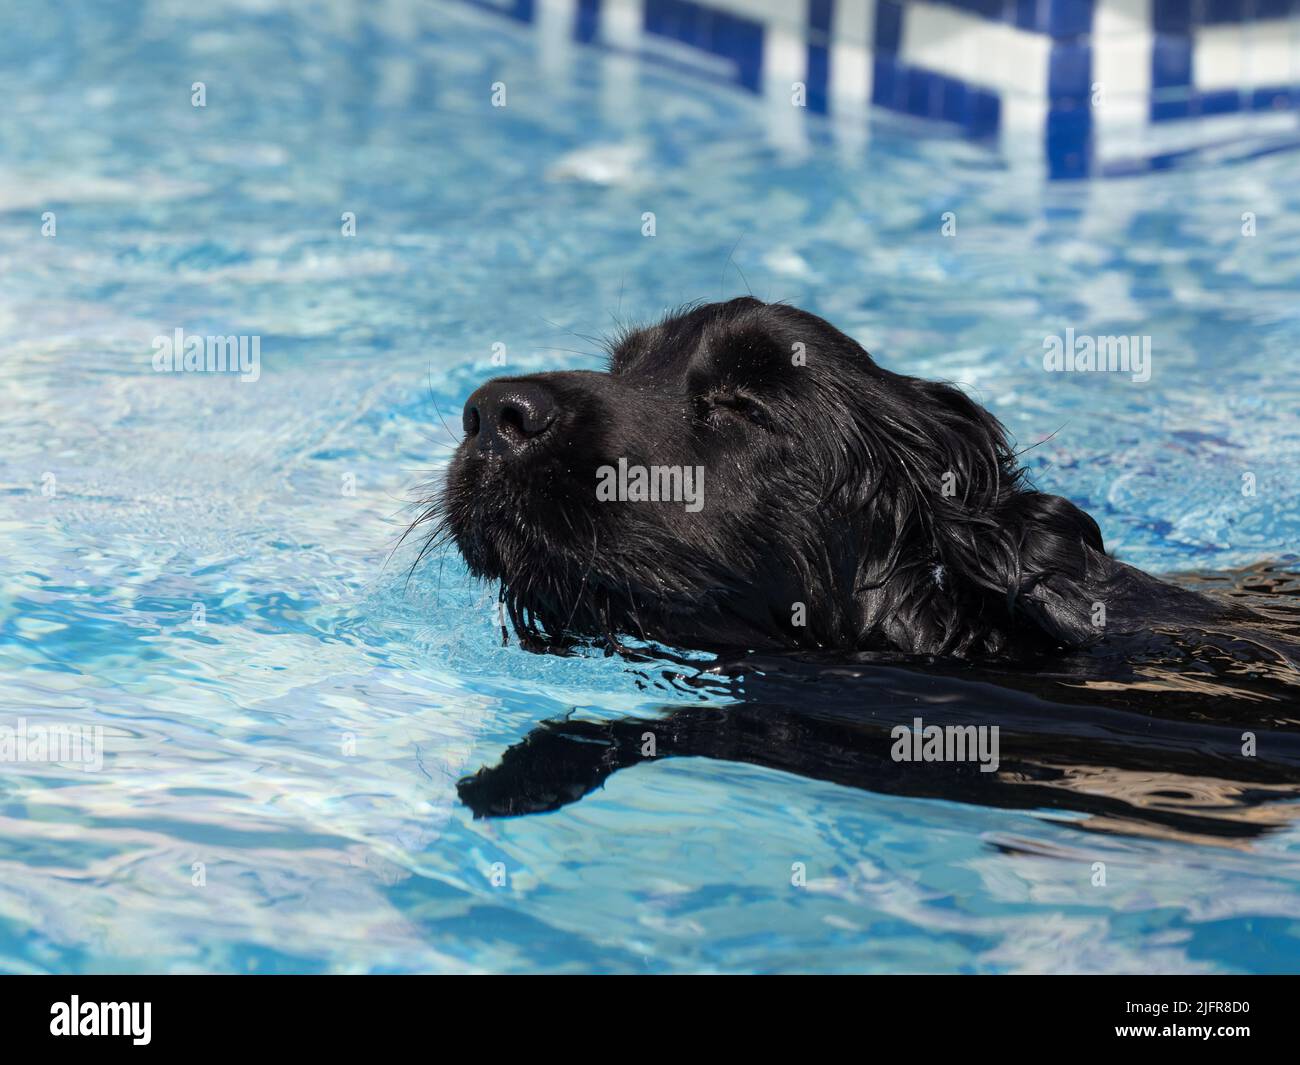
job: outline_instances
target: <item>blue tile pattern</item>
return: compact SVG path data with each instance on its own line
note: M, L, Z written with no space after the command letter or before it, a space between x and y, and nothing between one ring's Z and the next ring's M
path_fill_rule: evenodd
M707 0L635 0L623 10L639 11L647 58L696 70L677 55L652 47L655 41L684 45L711 61L698 70L754 93L764 93L769 33L774 25L799 36L802 66L791 82L803 81L806 109L817 114L860 110L865 103L956 127L964 136L985 141L1001 138L1009 98L1038 100L1041 114L1040 150L1049 177L1067 179L1162 166L1188 148L1151 150L1147 158L1102 161L1097 142L1102 130L1093 100L1096 73L1109 50L1123 47L1123 37L1096 34L1098 12L1109 0L923 0L876 0L866 40L855 41L856 50L838 51L841 16L853 15L864 0L807 0L782 16L779 5L755 1L746 16L746 0L728 0L725 8ZM1149 73L1140 103L1151 128L1197 128L1192 120L1289 112L1298 115L1294 140L1300 144L1300 0L1150 0L1150 25L1142 36ZM1197 70L1223 51L1197 52L1203 34L1245 34L1257 21L1282 19L1292 21L1291 76L1276 84L1224 87L1223 71ZM941 25L939 45L949 44L974 31L981 49L988 40L982 25L1015 36L1018 48L1036 37L1046 49L1045 83L1028 91L1005 57L991 56L986 66L974 67L908 29L910 20L922 15L929 30ZM575 41L628 48L628 40L608 41L602 27L614 0L571 0ZM533 21L547 0L464 0L523 22ZM781 77L772 77L766 90L788 92ZM862 99L842 100L845 84ZM840 70L836 64L861 65L857 70ZM1275 40L1278 27L1269 25L1270 40ZM1218 132L1205 143L1222 143Z
M757 92L761 82L764 31L761 23L725 12L691 0L646 0L644 8L644 28L647 33L670 38L716 56L730 60L735 64L736 82L744 88Z

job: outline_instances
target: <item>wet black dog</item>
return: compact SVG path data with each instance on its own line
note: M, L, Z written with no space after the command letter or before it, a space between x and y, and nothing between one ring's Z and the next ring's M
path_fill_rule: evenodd
M636 636L661 644L715 651L816 649L978 657L1073 649L1164 624L1206 623L1234 617L1234 608L1153 578L1107 556L1096 521L1064 498L1032 490L1000 423L956 387L885 371L853 340L810 312L745 298L698 307L620 338L606 372L561 372L497 379L474 391L464 409L464 434L441 496L423 516L455 542L475 576L498 580L513 626L529 647L558 647L580 639Z

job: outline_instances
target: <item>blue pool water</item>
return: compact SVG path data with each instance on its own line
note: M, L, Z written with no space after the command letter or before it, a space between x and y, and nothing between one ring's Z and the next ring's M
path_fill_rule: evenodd
M1300 969L1300 829L1286 828L1239 845L1079 831L1072 815L875 794L745 763L686 758L639 765L553 814L474 820L454 786L552 717L610 719L701 699L652 663L531 655L499 641L493 589L475 585L454 553L426 559L407 580L419 542L389 552L456 441L461 403L504 347L507 370L594 366L595 335L684 301L745 293L804 305L855 335L889 368L963 383L1014 431L1038 482L1085 505L1121 557L1158 572L1225 568L1283 556L1300 545L1300 298L1300 195L1294 154L1099 184L1046 185L976 148L884 123L862 132L772 115L757 99L592 51L543 47L532 34L461 6L330 4L287 15L252 5L5 5L0 20L0 664L0 719L103 727L103 766L0 763L0 971L1271 971ZM1152 337L1153 379L1043 373L1043 337L1065 331ZM260 378L154 372L152 344L176 331L260 337ZM1105 891L1089 881L1094 861L1110 869ZM491 107L492 83L506 83L507 107Z

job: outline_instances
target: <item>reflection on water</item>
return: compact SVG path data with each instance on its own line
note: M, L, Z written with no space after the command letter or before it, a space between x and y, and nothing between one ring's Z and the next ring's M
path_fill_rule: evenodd
M869 791L1016 809L1064 809L1088 815L1071 823L1075 829L1239 845L1300 815L1300 710L1300 578L1277 567L1261 566L1231 574L1187 579L1187 583L1255 610L1263 619L1254 633L1171 631L1026 666L982 666L874 655L843 661L767 656L722 663L690 679L729 704L667 707L661 714L600 721L545 721L503 754L501 763L460 781L459 796L479 816L506 816L553 810L580 799L620 769L663 758L698 757L755 764ZM998 729L998 762L976 758L973 746L964 761L920 761L896 758L896 727Z

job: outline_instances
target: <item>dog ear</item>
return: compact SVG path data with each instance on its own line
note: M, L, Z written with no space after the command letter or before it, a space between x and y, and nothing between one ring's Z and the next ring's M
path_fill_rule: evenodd
M1094 623L1094 595L1089 593L1090 563L1097 554L1105 554L1099 527L1091 516L1063 497L1025 490L1010 498L1003 511L1015 543L1015 570L1008 585L1008 606L1013 616L1027 617L1048 639L1070 648L1083 648L1099 641L1104 631Z
M945 563L988 591L1004 592L1012 629L1035 629L1050 642L1077 649L1099 641L1103 631L1093 624L1093 596L1088 593L1090 562L1105 551L1099 527L1089 515L1067 499L1026 488L1024 472L999 420L964 393L950 385L913 379L916 409L924 412L926 444L933 452L922 459L933 479L939 471L953 471L960 491L952 500L939 499L932 509L935 539Z
M1105 551L1100 531L1094 519L1067 499L1029 489L1003 426L991 413L952 385L906 378L910 401L890 412L897 425L889 436L904 511L919 515L947 575L971 594L957 597L956 616L964 616L965 625L976 628L1003 613L1008 631L1040 635L1045 642L1077 649L1095 643L1103 633L1092 621L1094 595L1089 594L1090 568ZM942 483L947 477L958 491L936 495L928 486ZM965 627L955 617L943 624L949 631Z

